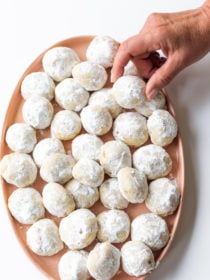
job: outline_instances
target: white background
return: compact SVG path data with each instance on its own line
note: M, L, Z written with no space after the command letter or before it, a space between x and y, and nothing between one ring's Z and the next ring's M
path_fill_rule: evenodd
M142 1L138 0L54 0L5 0L0 3L0 126L1 129L8 103L15 87L21 75L29 65L40 53L53 44L67 38L80 35L109 35L120 41L137 33L151 12L172 12L194 8L200 5L204 1L196 0L183 1L177 0ZM183 139L186 165L186 173L185 196L182 216L174 242L167 256L156 271L151 275L150 280L204 280L208 278L210 262L209 252L210 246L210 123L210 54L201 60L183 71L170 83L167 89L177 114L181 134ZM45 276L34 266L23 251L15 236L8 219L3 198L0 191L0 278L7 280L17 279L26 280L46 280Z

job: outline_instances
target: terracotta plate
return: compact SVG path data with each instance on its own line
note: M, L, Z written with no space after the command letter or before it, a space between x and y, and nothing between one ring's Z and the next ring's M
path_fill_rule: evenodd
M177 179L179 190L181 194L181 198L179 206L177 210L174 214L167 217L166 219L170 232L170 240L165 248L155 253L155 258L158 265L162 261L170 247L174 237L180 217L182 206L182 202L184 190L184 168L183 149L180 135L179 133L175 140L166 149L169 153L173 161L173 167L168 177ZM10 102L5 119L1 142L1 150L0 154L1 158L6 154L11 152L5 142L5 133L10 125L16 122L23 122L22 115L22 106L24 101L20 93L21 82L25 76L31 72L39 71L43 71L42 64L42 59L44 51L27 69L20 79L16 87ZM58 280L59 278L57 266L59 260L61 256L67 249L66 247L60 252L54 256L50 257L42 257L35 254L26 246L26 231L29 226L26 226L19 223L12 217L8 210L8 215L16 235L22 247L29 257L34 263L48 278ZM93 37L91 36L80 36L82 37L69 38L50 47L61 46L66 46L75 50L79 55L81 60L85 60L85 53L86 49ZM149 211L144 204L129 204L129 206L126 210L131 219L138 215ZM10 194L16 189L16 187L7 183L2 178L1 183L3 188L3 192L6 206ZM138 278L127 276L121 269L118 274L113 278L116 279L124 280L137 279L142 280L147 278L148 274ZM41 192L42 188L45 183L38 176L37 179L33 186ZM49 135L49 128L44 131L37 131L37 136L38 140L42 139ZM98 201L91 210L97 214L105 209ZM169 111L175 116L172 104L166 94L167 103ZM52 217L59 225L59 219L51 216L46 210L46 217ZM69 150L71 145L70 141L66 141L65 146L66 150ZM113 135L109 134L103 137L104 141L111 139ZM94 245L95 243L85 249L90 250ZM55 111L61 110L56 104ZM113 244L120 248L122 244L118 245ZM106 85L110 85L109 81Z

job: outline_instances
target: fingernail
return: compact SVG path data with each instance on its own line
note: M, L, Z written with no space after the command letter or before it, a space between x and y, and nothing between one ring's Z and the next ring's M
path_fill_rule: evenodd
M151 99L153 98L157 95L158 91L157 89L153 89L152 91L147 94L147 96L150 100Z

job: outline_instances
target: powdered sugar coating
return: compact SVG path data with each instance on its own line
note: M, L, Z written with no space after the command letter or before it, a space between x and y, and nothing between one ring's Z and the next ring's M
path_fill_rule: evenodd
M162 178L152 181L149 185L149 191L148 196L145 202L148 209L153 212L159 215L163 216L167 216L174 213L178 206L180 198L180 194L178 189L177 187L177 183L175 180L171 180L167 178Z
M98 188L95 188L85 184L83 184L77 180L75 179L73 179L71 180L65 184L65 189L72 195L76 205L76 208L89 208L93 206L99 199L99 193Z
M142 275L144 275L154 270L155 266L155 262L153 254L150 248L140 241L128 241L123 245L121 249L121 253L122 265L123 269L128 275L138 277Z
M135 112L125 112L120 114L119 114L115 120L113 126L113 135L116 140L120 140L127 144L128 145L134 147L138 147L144 144L148 139L149 135L148 135L146 118L140 115L139 113Z
M77 113L74 112L70 110L61 110L55 114L51 124L51 133L52 137L54 137L60 140L64 140L64 141L73 139L74 137L80 133L82 127L81 122L81 120Z
M133 64L132 60L129 60L129 62L127 64L124 68L124 70L123 75L126 76L128 75L137 76L139 75L138 70L134 63Z
M13 191L8 200L8 207L13 217L19 222L23 224L32 224L38 220L44 217L45 213L45 209L43 203L42 198L40 194L35 188L29 187L27 188L20 188Z
M112 93L117 103L122 107L128 109L132 109L139 105L140 105L144 102L145 96L144 92L145 90L145 83L140 77L128 75L129 76L123 76L121 77L113 84Z
M36 129L44 129L48 127L49 127L53 117L54 110L52 105L49 100L43 97L39 96L35 96L29 98L24 102L22 110L22 113L24 121Z
M148 192L148 187L147 178L144 172L143 172L131 167L125 167L121 169L120 170L117 175L119 187L121 193L123 197L132 203L141 203L146 199Z
M72 68L77 64L81 61L80 60L76 52L72 49L67 47L59 46L60 47L55 47L48 50L44 55L42 60L42 64L45 72L54 80L58 82L59 82L66 78L71 76L72 74Z
M99 189L100 196L100 200L103 205L107 208L114 209L126 209L128 206L128 202L122 195L120 191L118 182L117 178L109 178L103 182Z
M100 213L97 217L98 224L99 228L98 230L97 237L99 241L103 242L107 241L111 243L119 243L123 242L128 238L130 231L130 220L128 215L125 211L121 210L111 209L113 210L104 211Z
M93 63L88 61L84 61L76 65L72 70L72 74L74 79L80 83L87 91L95 91L100 89L103 88L108 78L107 72L106 71L104 67L98 64Z
M67 78L63 80L55 87L55 99L58 104L63 108L68 110L72 110L77 112L81 110L87 103L89 98L89 92L82 87L75 79L71 78Z
M58 217L64 217L71 213L75 208L75 203L72 196L62 185L52 182L45 185L42 192L43 199L43 203L45 207L48 211L51 214Z
M118 140L110 140L105 143L101 148L100 156L99 157L100 163L104 169L106 174L107 174L111 177L117 177L117 174L120 169L127 166L131 166L131 153L129 147L124 143Z
M147 124L148 130L152 143L163 147L169 145L174 139L177 135L178 129L176 121L174 117L168 111L159 109L160 110L155 110L152 114L148 119Z
M144 172L147 176L149 180L151 180L159 178L168 175L172 168L172 160L170 156L167 151L163 148L159 146L153 144L149 144L141 147L136 150L133 154L133 164L135 168L139 170Z
M69 249L74 250L78 250L82 249L86 247L92 243L96 237L96 236L98 229L97 220L95 214L91 211L87 209L77 209L61 220L59 228L59 232L62 240L67 245Z
M111 115L107 109L100 107L91 105L87 105L89 106L84 107L80 115L83 127L88 133L98 135L103 135L105 134L111 129L112 125L112 119Z
M15 123L10 126L7 130L5 139L7 144L12 151L24 153L28 153L32 152L33 149L36 143L37 143L36 132L32 127L25 123Z
M147 214L142 214L138 216L132 221L131 226L131 240L136 241L140 241L147 245L148 246L154 251L158 250L164 247L167 243L169 239L169 232L167 224L165 220L159 216L153 213L145 213Z
M59 261L58 265L58 269L59 275L61 280L71 280L75 279L80 280L87 280L89 277L88 269L87 268L87 264L88 252L87 252L83 250L78 251L76 250L71 250L63 254Z
M43 72L32 72L25 76L22 82L21 87L21 94L24 99L28 99L29 97L38 96L44 97L48 99L50 102L54 97L54 93L55 85L53 80L47 73Z
M112 37L103 35L98 35L100 36L97 36L92 40L87 48L86 52L86 56L88 60L94 63L99 64L106 68L111 67L113 64L114 58L116 54L119 47L119 43L115 40Z
M30 155L22 153L20 153L14 152L16 153L12 153L4 155L0 163L0 175L4 178L7 183L14 185L17 187L25 187L30 185L33 184L36 179L37 173L37 168L35 164Z
M44 218L36 222L27 230L26 234L26 238L27 244L32 251L36 254L40 256L52 256L54 255L63 249L63 243L60 238L58 228L56 224L52 219Z

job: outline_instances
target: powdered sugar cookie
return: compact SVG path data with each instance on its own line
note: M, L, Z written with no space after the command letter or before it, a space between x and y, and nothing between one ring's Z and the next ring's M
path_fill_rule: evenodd
M32 224L38 220L44 217L45 213L45 209L43 203L42 198L39 192L35 189L31 187L27 187L29 188L20 188L13 191L8 200L8 207L13 217L19 222L23 224Z
M26 238L27 244L32 251L36 254L40 256L50 256L54 255L63 249L63 243L60 238L58 228L56 224L52 219L45 218L36 222L27 230L26 234Z
M70 110L61 110L55 114L51 124L51 136L61 140L70 140L80 133L82 127L80 117L74 112Z
M174 118L168 111L158 109L160 110L155 110L152 114L148 119L147 124L148 130L152 143L163 147L169 145L174 139L177 135L178 129L176 121Z
M148 135L146 118L140 115L139 113L135 112L124 112L117 116L117 117L114 122L113 127L113 135L116 140L120 140L127 144L127 145L135 147L138 147L144 144L148 139Z
M36 143L37 143L36 132L32 127L27 124L23 123L15 123L10 126L7 130L5 139L7 144L12 151L17 152L24 153L28 153L32 152L33 149Z
M80 60L77 54L73 49L66 47L58 46L60 47L55 47L48 50L44 55L42 60L42 64L45 72L54 80L58 82L62 80L71 76L72 74L72 68L77 64L81 61Z
M99 64L106 68L111 67L113 64L114 58L116 54L119 47L119 43L111 37L109 36L108 36L101 35L97 36L92 40L87 48L86 52L86 56L88 60L94 63Z
M98 64L93 63L88 61L84 61L76 65L72 70L72 74L74 79L80 83L82 87L83 87L88 91L95 91L100 89L103 88L108 78L107 72L106 71L104 67Z
M59 232L62 240L67 245L69 249L74 250L78 250L82 249L86 247L92 243L96 237L96 236L98 229L97 221L96 217L94 213L87 209L77 209L61 220L59 228Z
M172 168L172 160L170 156L165 149L159 146L153 144L149 144L149 145L144 146L137 149L133 154L133 164L135 168L139 170L144 172L147 176L149 180L151 180L159 178L168 175Z
M138 70L134 63L130 60L129 61L125 67L124 66L124 70L123 75L126 76L128 75L137 76L139 75Z
M55 91L55 99L58 104L63 108L68 110L72 110L77 112L81 110L87 103L89 98L89 92L82 87L77 81L71 78L67 78L63 80L56 86Z
M43 72L32 72L24 77L24 78L21 85L21 94L24 99L28 99L29 97L38 96L44 97L50 101L54 98L54 92L55 86L54 82L50 76L47 73Z
M112 119L111 115L107 109L96 106L91 105L87 105L89 106L84 107L80 114L81 118L82 124L84 128L88 133L98 135L103 135L105 134L111 129L112 125Z

